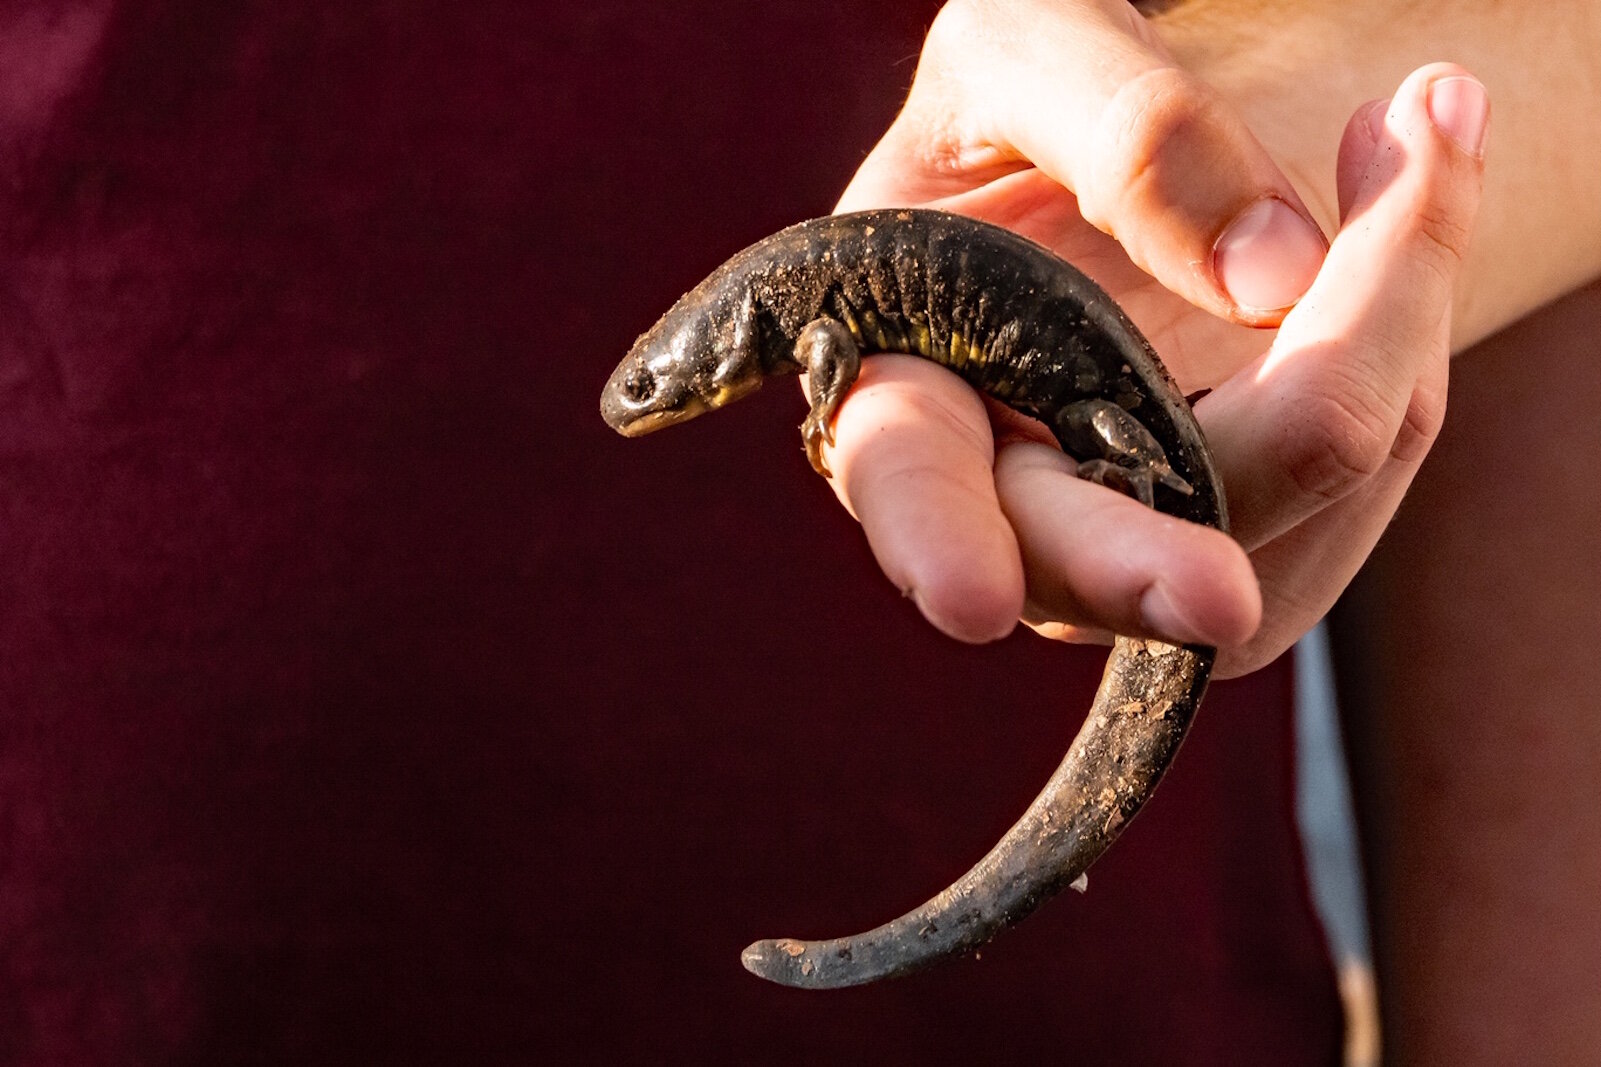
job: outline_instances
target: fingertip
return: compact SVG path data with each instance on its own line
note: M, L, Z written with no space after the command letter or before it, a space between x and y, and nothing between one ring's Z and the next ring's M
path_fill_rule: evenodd
M863 362L862 374L835 422L836 442L829 459L836 466L835 488L862 524L870 547L885 574L936 628L966 643L985 643L1003 638L1014 629L1023 605L1024 579L1017 541L996 499L993 470L994 446L986 410L975 392L948 370L916 357L876 356Z
M1427 305L1448 305L1456 275L1466 255L1481 192L1489 101L1481 83L1457 64L1435 63L1418 68L1404 79L1386 106L1370 103L1353 116L1342 141L1338 180L1343 222L1330 253L1326 284L1320 282L1317 301L1330 324L1361 306L1394 316ZM1440 315L1434 311L1418 321L1432 336ZM1388 330L1394 343L1395 325Z
M1076 462L1054 449L1034 444L1017 444L1004 450L996 468L1002 503L1017 535L1027 580L1027 622L1049 636L1054 625L1072 640L1091 628L1176 642L1221 645L1246 641L1261 623L1262 603L1256 577L1244 549L1226 533L1151 510L1132 499L1076 477Z
M1340 217L1343 222L1349 212L1364 174L1384 133L1384 124L1391 98L1385 97L1366 102L1355 110L1343 133L1337 157L1336 184Z
M1451 74L1431 81L1427 94L1427 110L1436 127L1453 140L1462 151L1475 158L1482 158L1489 120L1490 104L1487 90L1477 79L1465 74Z
M1251 561L1243 548L1228 535L1219 533L1227 543L1219 548L1206 579L1196 582L1197 596L1206 604L1207 636L1211 644L1224 648L1242 645L1256 635L1262 625L1264 608L1260 584ZM1213 583L1210 591L1205 588L1207 581Z
M931 625L955 640L971 644L989 643L1005 638L1015 629L1024 604L1024 575L1016 541L1004 520L991 516L983 501L963 501L963 494L951 495L933 489L922 502L896 495L875 501L867 509L864 527L870 546L885 573Z
M1481 169L1490 115L1489 93L1478 79L1458 64L1439 62L1421 66L1406 77L1384 109L1374 108L1367 117L1374 139L1358 198L1365 201L1378 196L1394 176L1410 166L1444 164L1449 171L1476 173Z
M995 581L993 574L980 581L969 580L972 570L968 568L944 572L906 588L904 592L928 622L949 637L967 644L985 644L1003 639L1011 634L1019 621L1023 602L1021 567L1013 581Z
M1194 564L1157 577L1139 597L1139 618L1147 630L1168 640L1224 647L1238 646L1249 640L1261 625L1263 606L1259 584L1244 551L1230 539L1226 545L1215 543L1190 556Z
M1235 306L1239 317L1251 325L1274 325L1310 289L1327 254L1328 243L1319 227L1285 201L1269 195L1250 205L1228 224L1212 248L1212 267L1216 279Z
M1383 117L1375 119L1377 135L1393 135L1399 139L1415 136L1425 124L1445 138L1456 150L1473 159L1482 159L1491 110L1489 93L1483 83L1466 68L1452 62L1432 62L1414 69L1402 82Z

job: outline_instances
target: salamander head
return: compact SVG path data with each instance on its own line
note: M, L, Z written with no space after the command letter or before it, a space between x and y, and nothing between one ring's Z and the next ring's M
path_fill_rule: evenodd
M755 317L749 299L714 309L710 314L686 297L637 341L609 379L601 395L600 412L607 424L626 437L639 436L716 409L759 387L763 373L756 343Z

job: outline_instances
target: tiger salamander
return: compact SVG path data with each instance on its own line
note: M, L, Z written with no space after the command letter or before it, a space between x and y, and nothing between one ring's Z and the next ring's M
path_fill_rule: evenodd
M930 210L879 210L814 219L788 228L740 252L677 302L635 345L607 382L599 406L607 424L631 437L713 410L756 389L769 375L807 373L812 400L802 431L809 459L825 475L822 448L832 440L832 417L856 377L862 353L908 351L956 371L972 387L1049 426L1065 451L1080 461L1079 473L1184 519L1227 529L1224 497L1205 442L1185 399L1149 345L1114 301L1083 274L1044 248L998 226ZM1215 649L1117 637L1092 708L1063 761L1026 813L971 870L920 908L866 933L827 941L769 940L748 947L742 961L755 974L784 984L813 988L848 986L904 974L986 942L1079 879L1143 805L1179 747L1208 681Z

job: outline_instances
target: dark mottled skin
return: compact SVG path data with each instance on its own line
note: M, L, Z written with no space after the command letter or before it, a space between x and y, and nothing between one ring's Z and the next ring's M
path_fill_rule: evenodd
M1150 347L1115 303L1088 278L1041 246L992 225L936 211L884 210L812 220L779 232L736 255L684 297L636 344L605 386L600 409L608 424L632 437L715 408L754 389L767 376L804 370L811 377L813 409L802 429L815 466L834 411L856 376L858 352L913 352L948 367L977 389L1047 424L1067 452L1081 460L1081 474L1130 493L1175 516L1226 530L1224 499L1204 441L1188 405ZM773 940L754 944L743 954L747 969L777 982L809 988L848 986L903 974L980 946L1079 878L1141 808L1174 755L1204 692L1215 650L1119 637L1092 709L1063 762L1025 815L973 869L919 909L861 935L826 941Z

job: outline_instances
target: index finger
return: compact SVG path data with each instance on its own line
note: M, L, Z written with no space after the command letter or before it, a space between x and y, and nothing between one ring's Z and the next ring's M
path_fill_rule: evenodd
M957 0L942 9L931 30L906 109L864 164L841 200L841 210L880 205L942 201L1032 166L1075 195L1082 218L1115 238L1135 264L1203 310L1252 325L1274 325L1312 283L1327 245L1293 186L1236 114L1209 87L1176 64L1142 18L1121 0L1033 3Z

